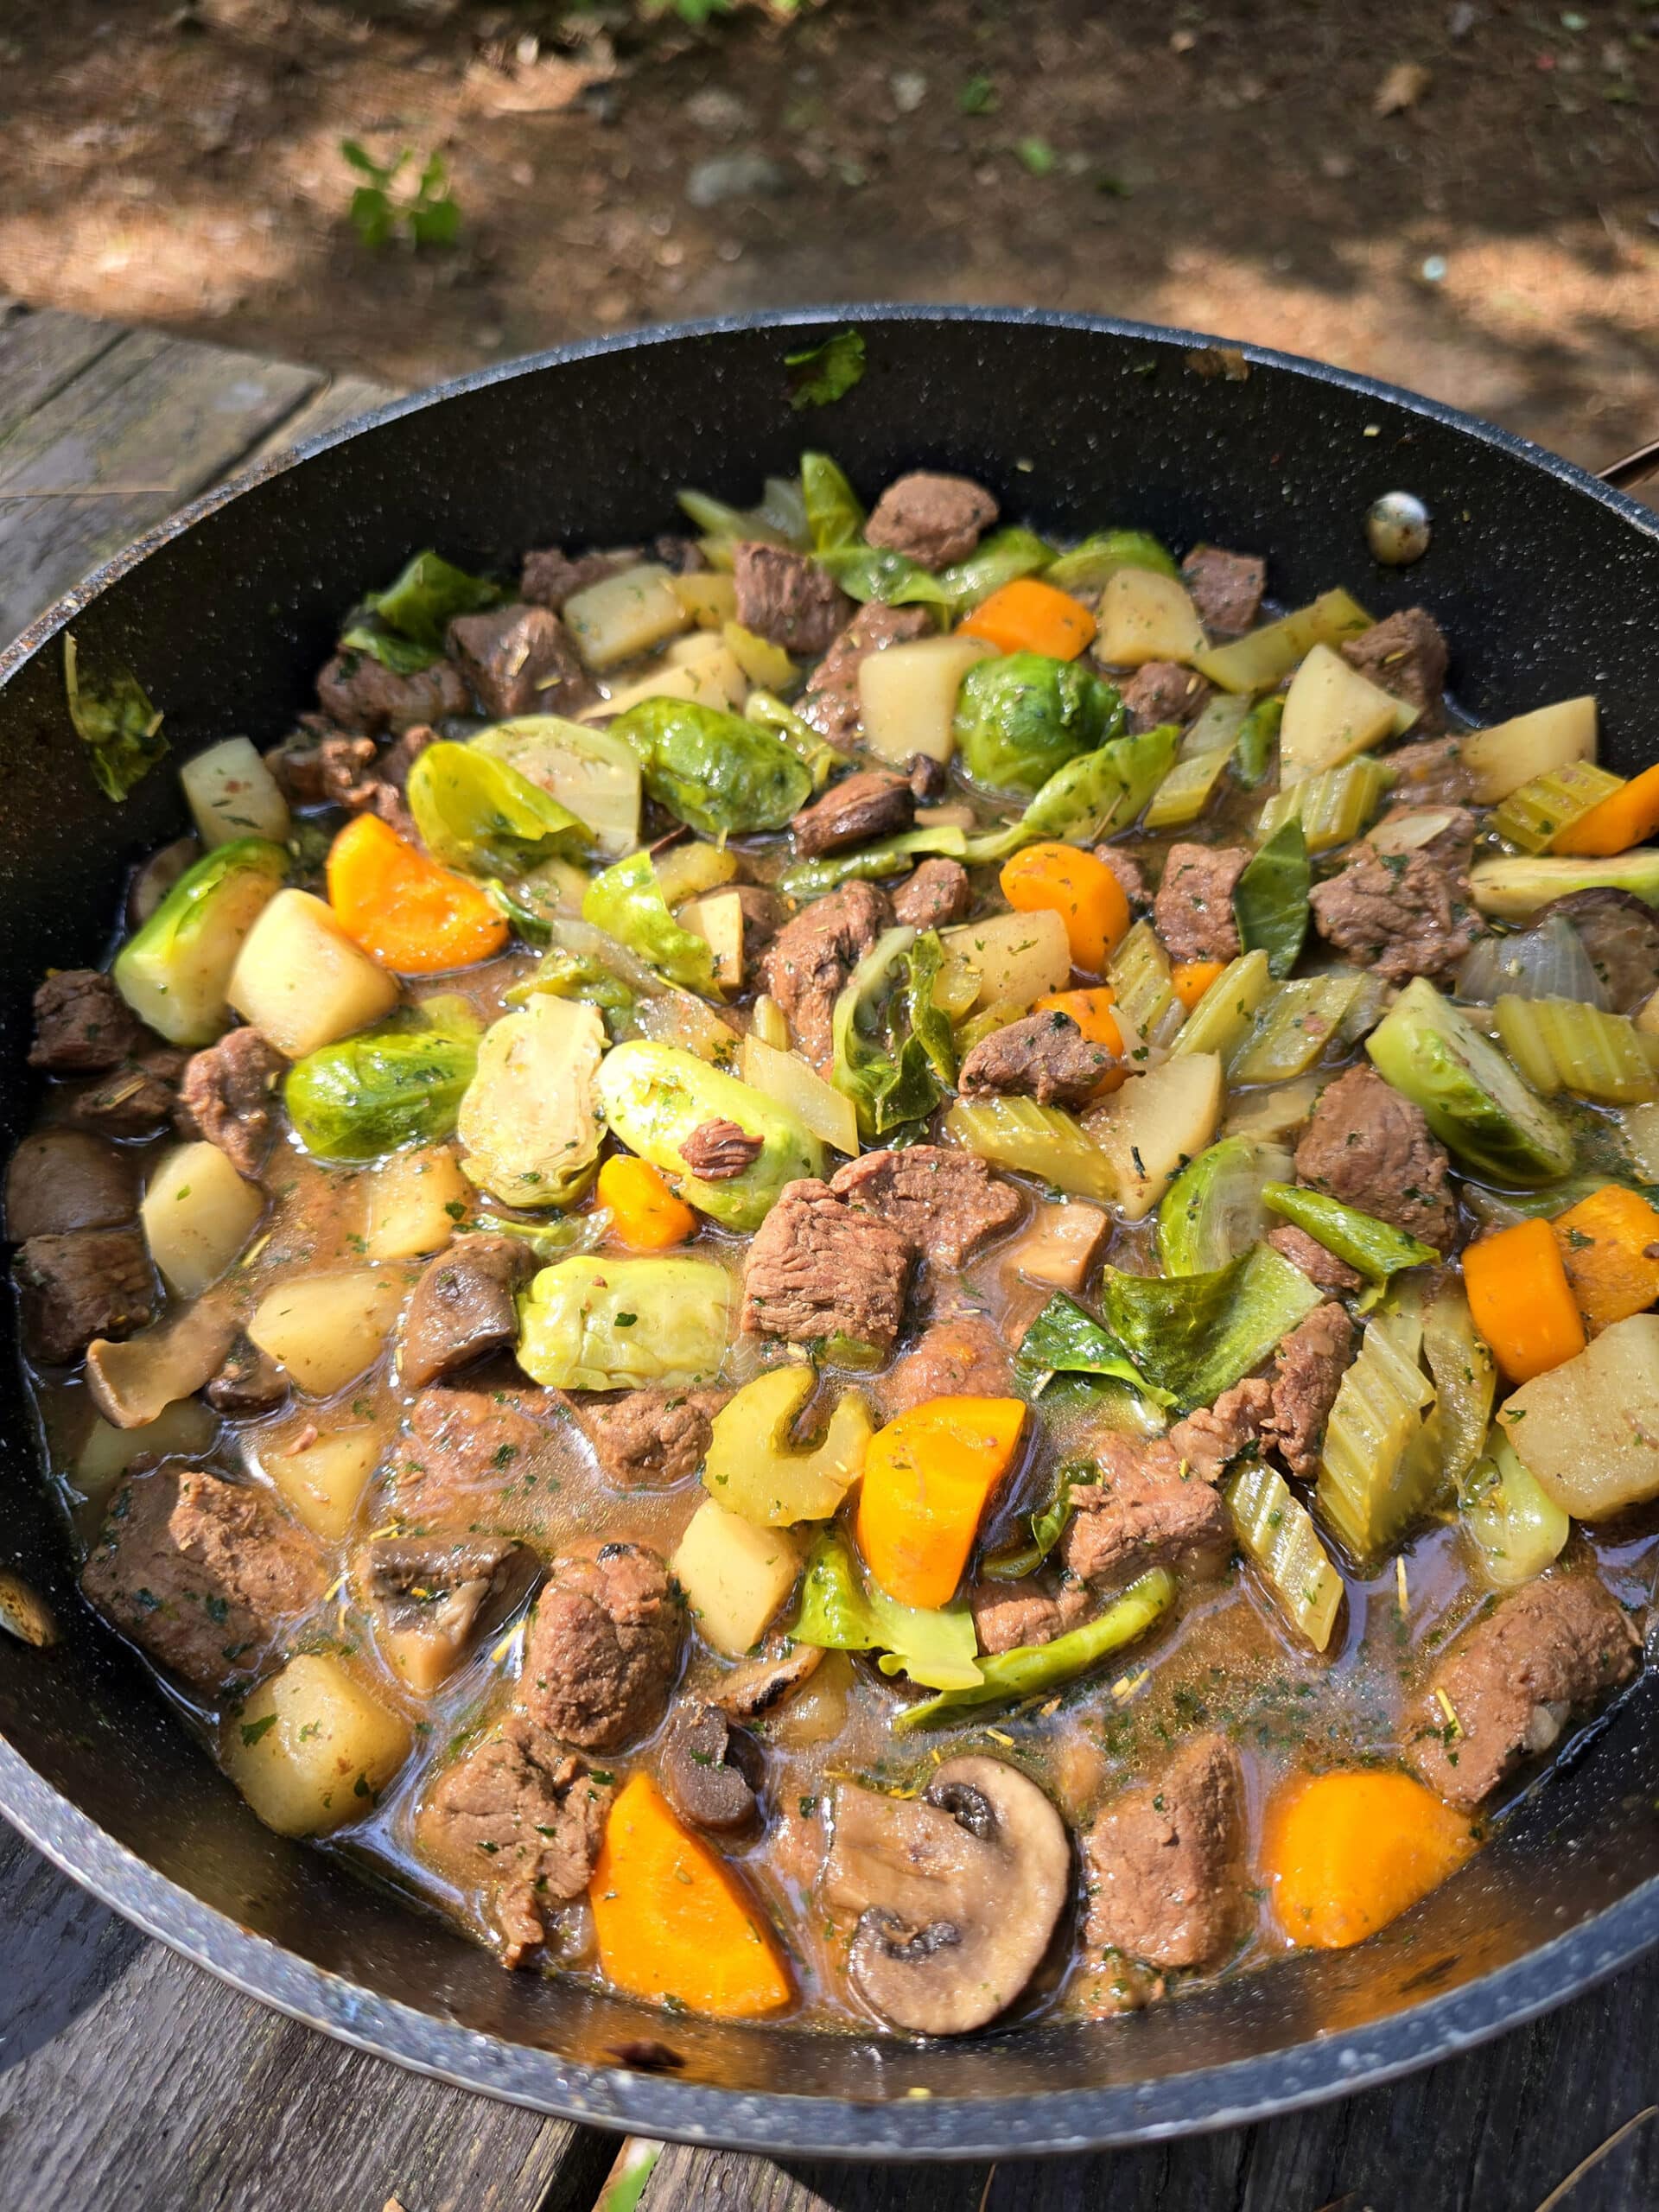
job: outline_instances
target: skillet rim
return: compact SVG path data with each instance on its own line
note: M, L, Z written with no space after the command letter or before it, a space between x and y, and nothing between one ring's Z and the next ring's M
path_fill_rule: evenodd
M1170 2139L1283 2115L1382 2084L1471 2049L1599 1986L1659 1941L1659 1876L1496 1971L1363 2027L1332 2032L1244 2059L1146 2082L996 2098L898 2098L887 2101L742 2092L626 2069L574 2064L548 2050L468 2029L366 1989L238 1924L116 1841L0 1738L0 1812L61 1872L141 1929L251 1997L357 2048L459 2087L570 2120L656 2138L798 2157L912 2161L1064 2153ZM1040 308L855 302L777 309L652 326L551 348L399 397L226 480L122 549L41 613L0 656L3 687L85 607L156 551L255 486L365 432L454 398L558 365L695 339L767 331L920 323L1025 327L1109 337L1182 351L1236 342L1175 327ZM1271 348L1236 343L1245 361L1380 401L1430 420L1592 499L1643 536L1659 539L1659 513L1534 442L1402 387Z

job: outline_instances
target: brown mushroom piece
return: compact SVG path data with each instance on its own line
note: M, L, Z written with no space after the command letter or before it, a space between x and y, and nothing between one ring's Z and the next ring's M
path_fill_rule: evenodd
M9 1241L20 1243L35 1236L116 1227L135 1219L138 1207L137 1171L134 1157L92 1133L52 1128L23 1139L11 1157L5 1180L5 1233Z
M417 1696L430 1696L460 1661L468 1646L499 1627L522 1603L537 1578L538 1562L531 1548L506 1537L483 1537L448 1542L441 1538L392 1537L368 1539L357 1554L353 1577L361 1601L374 1618L381 1650L395 1671Z
M715 1706L693 1700L676 1707L665 1728L660 1746L659 1780L676 1813L690 1826L728 1834L748 1828L757 1821L765 1771L763 1752L751 1736L731 1726L727 1715Z
M982 2027L1006 2009L1027 1986L1046 1952L1071 1887L1071 1848L1062 1818L1040 1788L1001 1760L969 1755L942 1764L919 1797L898 1797L845 1783L836 1792L834 1840L822 1885L827 1903L860 1913L849 1960L852 1982L873 2009L893 2025L920 2035L956 2035Z
M728 1717L743 1721L763 1716L782 1705L817 1672L824 1655L820 1647L780 1640L768 1644L758 1657L738 1663L715 1685L709 1700Z
M86 1354L86 1380L89 1395L104 1418L113 1427L124 1430L145 1426L157 1419L168 1405L200 1391L222 1368L236 1336L235 1324L228 1306L204 1299L125 1340L93 1339Z

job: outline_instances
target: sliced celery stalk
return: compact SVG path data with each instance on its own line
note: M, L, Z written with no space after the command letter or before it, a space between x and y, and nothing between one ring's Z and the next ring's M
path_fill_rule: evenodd
M1536 777L1510 793L1493 814L1490 826L1503 838L1529 855L1547 851L1561 832L1623 785L1625 779L1587 760L1573 762Z
M1172 1010L1178 1017L1182 1011L1173 992L1169 959L1149 922L1142 919L1128 931L1109 964L1107 977L1116 995L1116 1007L1142 1039L1162 1044L1173 1033Z
M1272 1594L1294 1630L1321 1653L1328 1647L1344 1590L1341 1576L1323 1548L1307 1509L1294 1497L1282 1476L1262 1461L1249 1461L1223 1485L1237 1541L1263 1573Z
M1366 1326L1359 1356L1345 1372L1329 1418L1316 1482L1315 1505L1321 1519L1363 1567L1395 1544L1428 1502L1439 1470L1413 1448L1420 1435L1424 1413L1435 1399L1433 1387L1417 1363L1421 1325L1379 1313Z
M958 1101L945 1117L943 1131L947 1141L975 1153L1000 1167L1033 1177L1070 1195L1109 1203L1117 1194L1117 1181L1110 1160L1075 1119L1062 1110L1015 1096Z
M1240 1084L1275 1083L1306 1073L1339 1038L1341 1027L1363 990L1366 979L1359 971L1343 971L1292 980L1280 985L1262 1006L1251 1030L1229 1058L1228 1081Z
M1630 1104L1652 1101L1659 1090L1635 1024L1626 1017L1605 1012L1581 1001L1556 998L1529 1000L1505 995L1497 999L1492 1013L1505 1051L1535 1090L1548 1096L1566 1090L1605 1103Z
M1233 747L1231 741L1202 753L1185 754L1174 764L1152 798L1145 816L1146 827L1154 830L1185 826L1198 819L1202 814L1230 758Z
M1274 987L1267 952L1258 948L1230 962L1190 1013L1171 1047L1172 1057L1198 1052L1214 1052L1225 1058L1249 1033L1256 1013Z
M1230 644L1199 653L1192 664L1213 683L1233 693L1251 693L1273 690L1319 643L1334 646L1371 626L1371 619L1345 590L1339 588L1326 593L1313 602Z
M1258 845L1264 843L1289 820L1300 822L1310 854L1332 849L1357 838L1369 825L1395 776L1385 761L1366 755L1310 776L1267 802L1253 832Z

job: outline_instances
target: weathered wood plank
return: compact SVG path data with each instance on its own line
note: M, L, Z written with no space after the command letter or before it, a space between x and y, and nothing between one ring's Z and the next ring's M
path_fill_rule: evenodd
M272 460L313 437L339 427L399 396L397 388L354 376L336 376L246 456L242 466L250 466Z
M0 453L8 436L80 372L113 348L123 337L119 327L52 310L30 312L11 302L0 310Z

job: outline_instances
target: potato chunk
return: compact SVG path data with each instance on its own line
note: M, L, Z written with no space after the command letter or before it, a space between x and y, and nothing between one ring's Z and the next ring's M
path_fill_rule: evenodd
M264 908L243 944L227 987L229 1003L286 1056L294 1060L367 1027L389 1014L398 1001L398 985L340 930L329 906L308 893L291 888L282 891Z
M454 1154L444 1147L435 1147L393 1154L363 1177L366 1190L363 1230L365 1256L377 1262L428 1255L446 1247L470 1208L472 1188Z
M314 1396L325 1397L343 1388L377 1360L404 1298L406 1285L400 1273L365 1268L294 1277L265 1294L248 1324L248 1335L256 1344L287 1369L298 1388Z
M274 1483L296 1518L313 1533L327 1541L338 1540L350 1529L359 1500L385 1446L385 1438L378 1427L364 1426L333 1431L296 1448L283 1448L289 1440L271 1440L259 1452L260 1469Z
M224 1760L226 1770L261 1821L279 1834L293 1836L327 1834L370 1812L409 1754L412 1737L404 1719L376 1700L340 1660L320 1655L301 1655L255 1690L225 1731Z
M758 1527L709 1499L695 1513L671 1562L671 1571L683 1590L700 1633L715 1649L736 1657L755 1646L791 1591L803 1563L800 1543L783 1529Z
M1498 1426L1544 1491L1568 1513L1586 1522L1605 1519L1659 1495L1659 1314L1646 1312L1614 1323L1593 1339L1586 1351L1523 1384L1499 1408Z
M150 1255L171 1290L180 1297L192 1298L219 1278L240 1252L264 1208L264 1192L241 1177L219 1147L204 1141L184 1144L168 1153L156 1166L142 1204L141 1217Z

